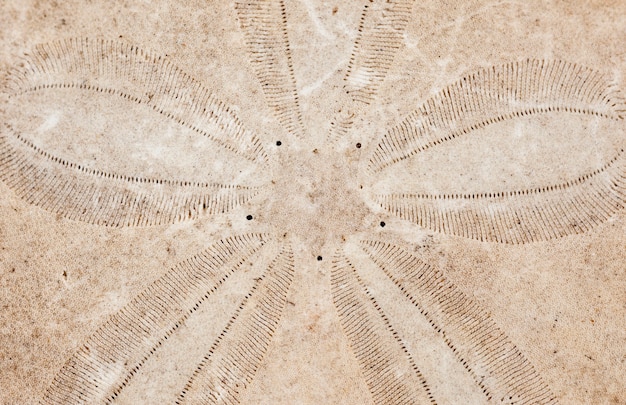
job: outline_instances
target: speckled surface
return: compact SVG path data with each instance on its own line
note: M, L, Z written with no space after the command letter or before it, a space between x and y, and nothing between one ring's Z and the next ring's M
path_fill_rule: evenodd
M622 150L625 144L626 4L621 2L411 1L155 1L19 1L0 3L0 403L249 403L496 403L626 404L626 189ZM191 276L170 292L165 281L179 276L188 262ZM207 274L231 274L212 289ZM160 303L159 311L150 314L146 302ZM148 207L152 197L161 199L159 208ZM11 165L20 152L25 165ZM133 327L143 323L145 336Z

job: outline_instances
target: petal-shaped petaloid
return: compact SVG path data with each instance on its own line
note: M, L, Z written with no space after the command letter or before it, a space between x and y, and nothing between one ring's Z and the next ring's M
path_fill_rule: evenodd
M619 154L602 168L565 183L538 188L507 192L472 194L429 195L425 194L397 194L379 195L376 200L383 208L400 217L435 231L483 241L517 244L545 240L586 232L601 223L626 206L626 156L621 149Z
M74 354L56 376L41 402L47 404L110 403L120 396L155 353L174 340L178 331L216 294L220 292L222 286L241 269L245 262L267 242L266 235L249 234L224 239L214 244L201 253L178 264L153 283L118 312L109 318Z
M623 98L617 89L600 73L589 68L563 61L526 60L488 68L466 76L457 82L445 88L387 132L377 146L369 162L369 169L375 172L441 143L469 133L474 130L504 120L528 115L559 111L600 116L608 119L621 120L624 116L626 109Z
M458 137L502 121L529 115L555 112L589 115L613 124L621 122L625 109L620 93L597 72L571 63L529 60L483 70L464 78L432 98L419 110L412 114L385 135L369 161L370 169L376 172L405 159L419 159L422 151ZM618 146L600 167L596 166L588 172L559 182L537 187L463 193L453 190L442 193L421 193L408 191L377 195L376 199L380 206L399 217L436 231L483 241L507 243L524 243L550 239L584 232L603 222L626 205L626 160L623 141L618 140ZM621 136L621 129L614 126L609 131L617 131L613 137Z
M264 358L283 313L294 274L293 252L287 247L280 252L253 289L244 299L239 308L223 332L217 339L197 367L194 373L178 398L177 403L209 404L238 403L242 393L249 386Z
M329 141L335 142L345 137L355 121L355 112L358 104L370 104L374 99L389 70L393 63L396 53L401 49L404 32L409 22L414 0L383 0L381 1L369 1L364 5L358 28L358 35L352 50L344 80L344 88L346 96L330 125Z
M377 266L391 279L413 305L417 308L452 351L457 360L461 363L487 398L498 403L519 404L556 404L556 398L534 368L513 342L501 331L491 318L489 314L448 280L440 270L428 265L398 246L380 241L362 241L361 246Z
M401 47L404 31L409 21L414 0L383 0L381 1L371 1L365 5L358 30L358 34L345 78L347 91L355 101L370 103L374 98L376 93L392 64L397 50Z
M358 361L369 389L376 404L409 404L434 403L435 401L424 378L383 312L366 290L353 265L342 254L338 253L333 259L331 275L332 294L342 327L349 341L353 352Z
M258 138L245 129L233 112L198 82L161 57L156 57L133 46L115 41L73 39L39 46L9 73L6 82L9 103L32 102L33 95L46 102L46 94L72 91L94 93L89 99L106 96L119 102L154 110L155 118L169 120L189 132L204 136L219 149L225 148L253 164L264 164L267 158ZM100 168L46 150L33 141L32 127L13 107L12 116L0 128L0 178L27 201L69 218L111 226L153 225L195 218L201 213L222 213L247 201L257 193L257 189L229 182L225 183L197 180L172 179ZM74 117L78 120L89 122L90 117ZM125 134L105 134L121 137Z
M245 33L251 61L269 106L273 109L278 120L285 129L298 137L302 137L305 131L302 119L299 97L297 90L287 29L287 15L284 0L250 0L235 3L242 29Z

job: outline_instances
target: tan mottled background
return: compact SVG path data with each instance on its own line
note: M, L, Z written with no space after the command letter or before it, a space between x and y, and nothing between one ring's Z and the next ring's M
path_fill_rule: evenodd
M305 212L295 209L293 214L272 208L273 201L290 197L272 192L222 216L153 227L110 228L69 220L25 202L0 181L0 404L36 403L69 357L103 322L169 268L221 238L238 233L265 231L280 233ZM626 212L620 212L588 233L521 245L486 243L433 232L402 221L369 203L358 218L357 234L384 238L409 245L424 261L439 268L466 294L480 303L527 357L562 404L626 404ZM364 1L286 1L287 25L306 135L294 140L274 119L251 65L234 6L228 1L49 1L7 0L0 3L0 70L3 74L37 43L77 37L119 39L164 56L216 93L262 141L273 164L257 176L290 183L297 163L314 149L334 148L325 141L329 122L342 102L339 94ZM601 71L626 92L626 1L422 1L415 4L402 44L373 104L358 108L354 127L346 136L345 145L362 142L362 150L346 148L336 155L323 153L316 165L330 166L340 159L364 161L385 131L439 90L476 69L529 58L563 59ZM354 176L377 187L394 189L414 180L418 191L452 190L459 192L552 184L598 167L614 145L624 143L626 125L605 128L596 120L557 114L507 124L446 146L421 161L412 161L374 182L364 170ZM328 276L336 240L321 245L304 237L293 237L296 274L285 314L258 374L243 398L246 403L363 403L372 400L339 323L331 297ZM99 163L102 168L202 178L213 177L203 143L189 134L173 140L157 133L166 122L121 105L93 104L82 111L80 100L44 99L41 105L22 105L20 113L45 114L45 108L68 108L67 124L88 128L98 119L111 123L110 133L80 137L81 131L41 136L41 147L74 160ZM190 348L202 335L202 328L225 309L208 309L200 321L184 326ZM423 346L423 357L455 367L440 340ZM455 382L439 382L441 403L468 403L468 399L454 390ZM318 189L337 205L352 203L340 190ZM157 369L145 390L167 382ZM17 113L8 109L7 98L0 94L0 116ZM409 331L414 325L400 315L393 319ZM278 139L293 141L283 149L274 146ZM318 231L334 234L331 220ZM139 392L128 403L149 401ZM135 135L122 139L124 125ZM182 346L158 355L190 350ZM244 219L249 212L255 215L254 222ZM336 221L347 232L353 228Z

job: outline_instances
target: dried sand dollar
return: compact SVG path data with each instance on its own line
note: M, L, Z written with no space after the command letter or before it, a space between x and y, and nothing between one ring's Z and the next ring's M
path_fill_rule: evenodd
M315 294L323 295L337 339L342 339L364 396L374 403L464 403L551 404L569 400L527 353L497 320L497 316L413 243L406 235L416 229L429 237L503 249L561 241L591 233L622 212L626 203L626 163L624 155L624 98L614 78L605 71L558 58L520 58L467 71L430 94L391 125L381 124L375 133L367 133L382 92L418 12L412 1L361 1L349 58L317 87L330 83L327 106L304 97L298 78L289 22L290 2L257 0L236 2L228 8L239 29L239 39L259 91L255 94L273 115L264 117L279 133L248 127L246 112L221 99L219 85L190 75L168 58L121 39L79 38L57 40L34 47L6 72L0 128L0 179L15 196L61 221L129 231L151 227L164 230L206 222L225 225L205 242L206 249L181 259L117 309L77 345L41 391L40 403L248 403L259 399L258 376L267 372L266 364L290 343L280 338L308 273L316 273L326 286ZM531 161L543 142L563 149L582 140L583 132L599 145L591 163L577 156ZM524 165L509 158L486 165L487 156L473 159L467 155L490 147L503 157L525 147L532 171L501 175ZM457 161L461 186L457 189L433 173L445 159ZM321 126L309 118L318 106L331 115ZM289 404L303 399L285 393L281 398ZM298 341L288 352L298 354Z

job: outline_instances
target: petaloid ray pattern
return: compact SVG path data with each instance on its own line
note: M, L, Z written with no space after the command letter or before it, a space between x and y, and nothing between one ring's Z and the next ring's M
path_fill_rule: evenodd
M258 268L246 294L226 320L203 335L203 355L181 367L188 377L173 398L151 398L157 402L192 403L239 403L264 361L285 311L295 274L300 270L293 253L295 244L336 244L328 276L338 320L375 404L437 403L440 390L421 369L420 352L399 327L339 235L346 232L367 235L354 218L375 205L398 217L433 231L490 243L518 244L544 241L589 231L626 206L626 157L621 146L600 168L563 182L530 189L488 191L472 194L431 194L402 191L370 195L346 174L362 166L376 182L386 177L390 168L419 157L425 152L503 121L555 113L597 117L620 126L626 110L620 91L598 71L567 61L526 59L470 72L432 96L384 134L361 166L341 162L341 153L325 152L337 162L333 167L321 167L307 159L284 161L270 157L264 145L271 141L245 127L232 108L216 98L209 86L183 72L163 57L119 41L83 38L54 42L37 47L7 75L5 90L13 109L38 97L65 92L85 92L119 103L144 107L156 115L211 141L214 151L225 151L257 168L248 178L226 179L224 183L113 172L74 162L43 149L20 120L3 120L0 127L0 179L26 202L68 219L112 227L153 226L222 215L252 201L288 213L293 225L266 215L273 232L238 234L213 242L203 251L177 264L124 306L74 351L42 396L42 404L115 403L122 399L164 346L171 344L183 325L217 299L235 276L244 277L242 267L255 264ZM555 404L558 400L539 371L478 302L448 279L442 270L425 262L406 246L365 236L358 245L371 267L392 283L405 300L402 304L417 310L473 381L485 401L512 404ZM249 0L234 5L261 91L278 124L297 142L318 133L305 127L289 38L287 5L281 0ZM411 21L413 1L371 1L364 6L343 82L346 98L355 104L372 105L402 43L402 34ZM320 188L321 208L314 214L288 205L298 195L270 181L272 172L289 171L293 164L307 168L299 180ZM354 117L338 111L327 139L336 141L350 131ZM342 203L332 202L339 194Z

